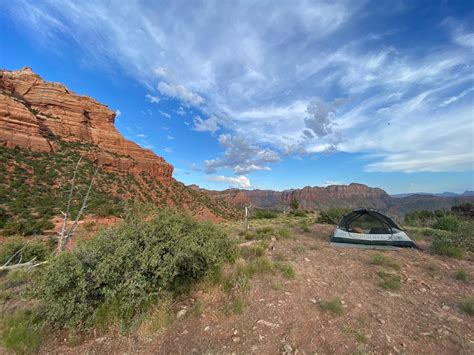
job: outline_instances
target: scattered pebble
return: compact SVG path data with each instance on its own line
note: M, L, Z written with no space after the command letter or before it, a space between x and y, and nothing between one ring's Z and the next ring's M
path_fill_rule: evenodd
M267 326L267 327L276 328L280 325L273 323L272 323L265 320L261 320L263 319L259 320L258 319L257 323L260 324Z
M205 332L206 330L206 332L210 330L210 326L209 325L205 327L204 330Z
M182 309L177 313L177 317L178 319L181 318L186 315L187 311L187 309Z

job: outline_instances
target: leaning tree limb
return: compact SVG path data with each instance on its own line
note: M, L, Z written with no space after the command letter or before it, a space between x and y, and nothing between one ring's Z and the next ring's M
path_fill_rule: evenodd
M78 223L83 214L87 207L87 204L90 194L94 180L98 172L99 168L100 167L97 167L91 179L85 196L83 200L82 205L77 215L71 228L67 231L66 236L61 239L60 251L64 251L68 243L72 238L78 225Z
M75 185L75 183L77 172L79 168L80 163L83 157L81 155L78 161L74 170L73 177L71 183L71 187L66 208L66 212L61 212L64 216L62 228L58 239L58 251L61 251L66 231L68 219L70 212L71 204L72 202Z

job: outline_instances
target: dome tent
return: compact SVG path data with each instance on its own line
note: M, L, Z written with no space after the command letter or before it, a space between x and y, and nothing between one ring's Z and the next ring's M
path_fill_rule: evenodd
M344 215L336 227L331 239L331 245L353 244L362 245L396 247L417 247L416 245L401 228L391 219L377 210L365 208L358 208Z

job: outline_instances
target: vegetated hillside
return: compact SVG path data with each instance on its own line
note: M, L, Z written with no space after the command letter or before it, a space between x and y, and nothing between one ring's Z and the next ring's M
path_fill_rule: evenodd
M81 154L98 150L97 146L58 140L54 143L59 147L54 153L34 152L18 148L0 148L0 230L3 229L3 234L36 234L53 227L50 219L65 209L74 169ZM94 180L92 192L88 205L87 213L97 216L123 215L126 211L124 201L132 201L147 202L155 205L173 207L187 210L197 217L216 219L222 218L233 219L239 211L224 202L213 198L202 192L196 191L173 179L158 179L143 171L138 174L116 171L99 168L98 173ZM79 167L76 184L75 205L77 209L94 172L95 168L93 160L84 157Z
M297 200L301 209L306 209L310 210L337 207L347 207L351 208L364 206L378 209L400 217L408 212L422 209L429 210L448 209L453 206L465 202L474 201L474 197L468 195L451 197L453 196L444 197L432 195L412 195L405 197L392 197L383 190L356 183L352 183L348 185L333 185L326 187L307 187L279 192L271 190L250 190L230 189L222 191L205 190L211 195L224 200L239 207L251 203L254 207L280 210L289 206L292 200Z
M93 186L93 192L87 212L102 216L120 213L123 208L119 202L125 200L136 200L162 206L176 207L188 210L195 216L217 220L237 217L240 213L235 208L200 191L193 190L178 182L172 177L173 167L162 158L130 141L125 140L114 126L115 112L89 97L76 95L61 84L47 82L27 68L17 71L0 71L0 227L7 234L34 234L51 227L50 218L65 208L67 190L79 157L83 156L78 178L79 186L75 199L80 200L80 193L85 193L86 184L91 180L95 165L99 170Z

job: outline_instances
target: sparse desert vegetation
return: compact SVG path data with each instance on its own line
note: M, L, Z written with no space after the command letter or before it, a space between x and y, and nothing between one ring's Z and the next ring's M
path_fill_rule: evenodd
M328 340L335 337L352 351L374 351L391 348L383 334L403 324L412 332L426 333L436 325L452 327L467 341L466 324L438 318L439 312L447 312L461 318L471 316L470 284L465 279L472 271L472 265L467 256L464 260L431 254L432 233L420 234L419 244L426 245L426 250L377 251L358 249L341 249L330 247L328 241L333 226L315 223L318 215L309 213L304 217L280 214L273 218L252 219L247 231L243 221L228 221L217 226L198 222L170 211L161 212L137 206L130 210L130 216L114 227L96 233L94 224L84 224L89 233L97 234L94 238L78 242L74 250L52 257L51 250L34 242L24 244L27 238L13 239L0 250L3 259L28 244L30 252L49 262L33 270L13 272L2 275L0 298L4 309L0 330L2 346L12 351L29 352L73 349L78 352L102 349L120 349L133 338L136 346L170 352L177 340L186 348L206 349L227 346L244 351L256 342L262 351L273 349L282 339L304 350L312 349L307 336L322 325L326 328L317 331ZM429 346L444 346L447 335L437 341L420 339L403 340L409 350ZM59 346L51 336L51 330L60 328L66 342ZM422 309L428 318L414 318L395 309L403 309L414 314ZM451 277L441 276L446 264L458 267ZM315 335L326 351L337 348L331 340L325 342ZM290 338L283 337L290 324L300 324ZM427 308L423 305L427 297L436 308ZM462 347L458 336L451 338L457 348ZM94 341L93 332L105 340L101 344ZM341 328L331 328L329 321L338 323ZM441 288L451 297L438 295ZM311 231L305 232L300 225L307 225ZM447 309L445 305L447 297L452 300ZM406 317L410 318L410 325L406 326ZM397 293L400 297L388 296Z

